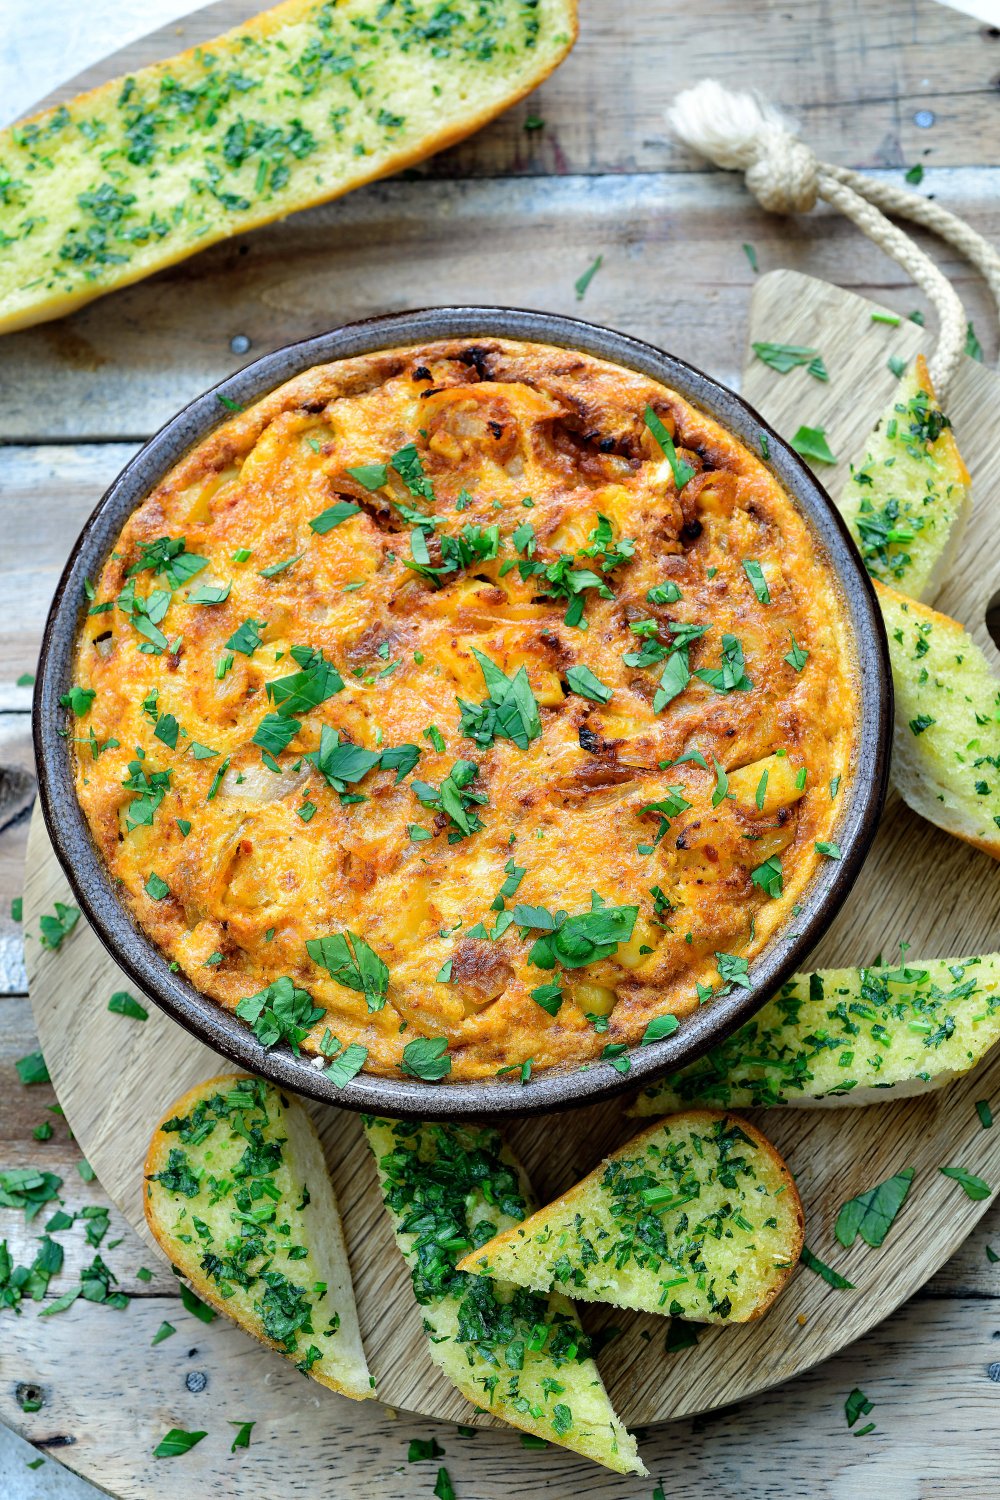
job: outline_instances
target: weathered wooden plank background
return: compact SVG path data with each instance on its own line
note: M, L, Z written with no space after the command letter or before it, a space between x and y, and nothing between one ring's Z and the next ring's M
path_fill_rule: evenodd
M844 284L907 313L922 303L895 267L841 221L823 211L797 222L763 216L733 179L708 172L667 138L661 110L678 88L706 74L760 89L799 114L809 139L827 159L889 173L921 161L926 190L1000 241L1000 31L925 0L803 0L799 3L583 1L580 45L536 97L407 181L390 181L202 256L152 282L101 301L68 320L6 338L0 358L0 790L0 1166L36 1164L63 1175L71 1207L102 1201L98 1185L83 1182L64 1123L47 1114L52 1092L18 1085L13 1062L35 1045L11 900L20 891L30 789L29 691L16 678L33 669L45 609L70 541L105 486L141 440L183 402L257 353L352 317L439 301L499 301L579 313L661 343L726 380L737 378L753 272L740 244L753 243L762 270L784 265ZM988 1244L1000 1251L1000 1209L994 1207L944 1271L873 1336L787 1388L747 1406L649 1434L643 1450L668 1495L816 1496L982 1497L997 1491L995 1433L1000 1387L1000 1269L986 1258ZM0 1418L121 1497L150 1495L148 1452L167 1426L208 1427L217 1447L225 1417L252 1418L257 1362L236 1330L211 1368L198 1355L199 1324L180 1308L169 1278L135 1279L145 1252L113 1212L106 1258L134 1300L125 1314L81 1304L51 1321L0 1313ZM647 1497L652 1486L616 1480L561 1453L522 1452L516 1438L483 1432L472 1442L438 1430L459 1500L490 1500L514 1487L556 1495ZM381 1500L432 1492L435 1466L405 1464L406 1440L433 1430L375 1408L344 1408L344 1434L321 1478L322 1494L372 1493ZM228 0L130 52L134 64L206 37L258 7ZM316 1495L319 1485L283 1467L280 1432L254 1437L261 1495ZM949 253L938 254L966 301L989 358L997 344L982 288ZM841 1403L855 1384L876 1401L877 1432L856 1441L846 1429ZM196 1470L181 1461L154 1467L160 1497L187 1496ZM23 1261L33 1253L35 1236L18 1215L0 1211L0 1234ZM63 1286L94 1252L69 1233ZM574 300L574 280L599 252L605 259L582 304ZM17 1392L24 1382L40 1384L46 1404L24 1414ZM152 1352L148 1341L164 1316L179 1334ZM31 1132L44 1119L55 1119L54 1138L39 1145ZM209 1375L201 1395L184 1384L194 1370ZM250 355L232 353L233 335L250 337ZM528 114L545 118L543 130L524 131ZM266 1379L293 1379L277 1360Z

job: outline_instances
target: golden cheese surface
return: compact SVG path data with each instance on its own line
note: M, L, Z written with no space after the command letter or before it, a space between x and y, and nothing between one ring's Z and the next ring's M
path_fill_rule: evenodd
M283 1038L331 1058L336 1079L354 1070L471 1079L616 1059L658 1018L685 1015L745 973L746 963L783 927L820 860L835 856L839 785L851 775L857 712L855 660L842 600L805 522L764 463L711 419L651 379L569 350L489 339L396 349L313 369L221 423L132 514L93 589L67 712L76 744L78 794L98 847L136 921L202 992L239 1013L268 1045Z

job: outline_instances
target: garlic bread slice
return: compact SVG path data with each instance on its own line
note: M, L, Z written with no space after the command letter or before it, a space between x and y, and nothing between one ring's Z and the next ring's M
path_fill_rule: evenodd
M892 772L895 784L906 803L923 817L995 858L1000 858L1000 683L981 649L958 622L883 586L876 587L887 631L895 694L895 713Z
M768 1310L798 1262L803 1240L803 1209L791 1175L772 1144L744 1119L717 1111L690 1110L656 1124L626 1144L562 1197L468 1253L459 1263L459 1270L504 1278L539 1293L555 1288L579 1299L710 1323L748 1322Z
M970 505L970 478L931 383L924 358L920 354L902 377L897 392L868 439L863 461L853 467L838 505L852 532L870 575L916 599L933 599L944 582L960 541Z
M176 263L199 250L407 167L469 135L541 83L569 51L577 34L576 0L407 1L397 5L376 0L288 0L195 48L122 77L0 132L0 199L4 205L0 263L0 333L64 315L92 299Z
M146 1159L144 1205L147 1223L164 1253L201 1298L323 1385L360 1401L376 1394L362 1348L352 1282L336 1199L318 1138L308 1114L296 1100L261 1079L231 1073L198 1085L177 1101L155 1130Z
M420 1305L432 1360L471 1403L523 1430L584 1455L619 1473L646 1474L634 1441L615 1415L572 1304L559 1292L536 1294L504 1281L457 1269L458 1256L521 1222L531 1210L530 1191L523 1169L494 1129L364 1117L364 1128L375 1157L382 1191L399 1246L410 1268L415 1296Z
M793 976L753 1019L697 1061L640 1093L630 1112L634 1116L660 1115L693 1106L738 1107L867 1105L933 1089L974 1068L1000 1039L1000 953L981 957L903 963L893 967L827 970Z

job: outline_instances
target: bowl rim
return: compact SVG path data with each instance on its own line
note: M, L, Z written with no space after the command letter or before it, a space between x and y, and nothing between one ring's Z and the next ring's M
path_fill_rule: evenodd
M801 458L741 396L692 365L631 335L563 315L515 308L458 305L397 312L358 320L264 354L188 403L142 446L108 488L83 526L60 577L45 624L32 717L40 802L50 841L81 908L109 955L156 1005L217 1053L249 1071L318 1101L396 1118L466 1120L525 1116L583 1107L647 1085L694 1060L749 1019L797 969L839 911L861 870L876 831L888 784L893 705L888 643L875 592L847 526L822 485ZM665 1040L626 1049L630 1069L623 1073L606 1061L533 1075L525 1087L511 1079L432 1083L360 1072L342 1089L286 1044L266 1050L242 1021L196 989L141 930L117 895L77 799L59 699L71 684L73 651L82 615L85 578L97 575L126 518L185 454L227 418L227 402L246 406L313 366L388 349L439 340L511 339L577 350L657 379L717 421L752 451L766 446L765 464L794 502L835 576L853 638L858 683L859 715L855 757L837 827L842 859L825 862L804 893L793 934L775 933L749 967L750 988L724 992L686 1018Z

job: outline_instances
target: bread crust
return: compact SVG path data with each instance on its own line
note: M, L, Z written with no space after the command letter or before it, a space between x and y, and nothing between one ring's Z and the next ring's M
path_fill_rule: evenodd
M483 108L471 108L466 118L447 124L405 147L381 156L376 166L364 167L365 157L330 190L303 189L294 203L284 202L233 216L233 227L207 231L195 241L165 252L152 263L120 268L106 283L80 286L70 292L49 292L43 300L5 314L0 309L0 334L65 316L106 293L124 288L170 267L215 244L285 218L288 214L331 202L354 189L395 174L462 141L532 92L552 73L574 45L579 31L578 0L558 0L567 27L566 42L541 66L530 72L499 101ZM315 7L300 0L287 1L216 38L141 70L144 77L156 78L210 48L218 48L247 35L263 39L280 30L287 17L295 18ZM68 102L70 108L88 108L119 92L127 79L118 76ZM18 123L17 129L47 123L62 105L29 116Z
M712 1126L736 1127L748 1137L774 1177L787 1203L793 1205L793 1234L787 1248L787 1264L772 1282L759 1288L760 1295L750 1311L739 1318L729 1317L728 1322L755 1322L770 1308L790 1277L800 1257L804 1239L804 1215L801 1200L791 1172L773 1144L750 1122L730 1111L695 1108L659 1120L607 1157L583 1179L530 1217L467 1254L457 1268L470 1274L510 1274L509 1264L495 1272L493 1268L497 1254L507 1247L518 1247L546 1226L549 1221L573 1213L598 1191L608 1164L622 1158L635 1159L665 1128L681 1126L694 1132L710 1130ZM617 1306L632 1307L631 1301L616 1302L610 1295L589 1300L607 1301ZM585 1296L579 1282L574 1287L576 1297ZM695 1320L694 1313L686 1313L687 1317Z
M163 1131L166 1121L188 1115L199 1102L250 1081L250 1074L226 1073L193 1086L165 1112L153 1133L144 1163L143 1209L146 1223L165 1256L202 1301L229 1318L253 1338L287 1358L293 1358L283 1346L266 1335L259 1323L237 1315L235 1300L222 1296L189 1247L176 1239L161 1211L169 1202L167 1195L154 1193L149 1180L164 1169L171 1148L176 1145L177 1135ZM356 1400L371 1399L376 1393L361 1355L360 1368L355 1357L352 1369L335 1373L324 1360L314 1363L306 1373L320 1385ZM304 1138L322 1162L322 1147L310 1116L290 1095L281 1100L286 1119L292 1115L294 1126L304 1132ZM341 1265L350 1277L339 1218L328 1224L329 1239L326 1249L333 1263ZM336 1201L324 1169L318 1184L314 1175L310 1191L317 1200L327 1192L336 1214ZM338 1309L342 1318L352 1317L356 1328L356 1313L352 1307Z

